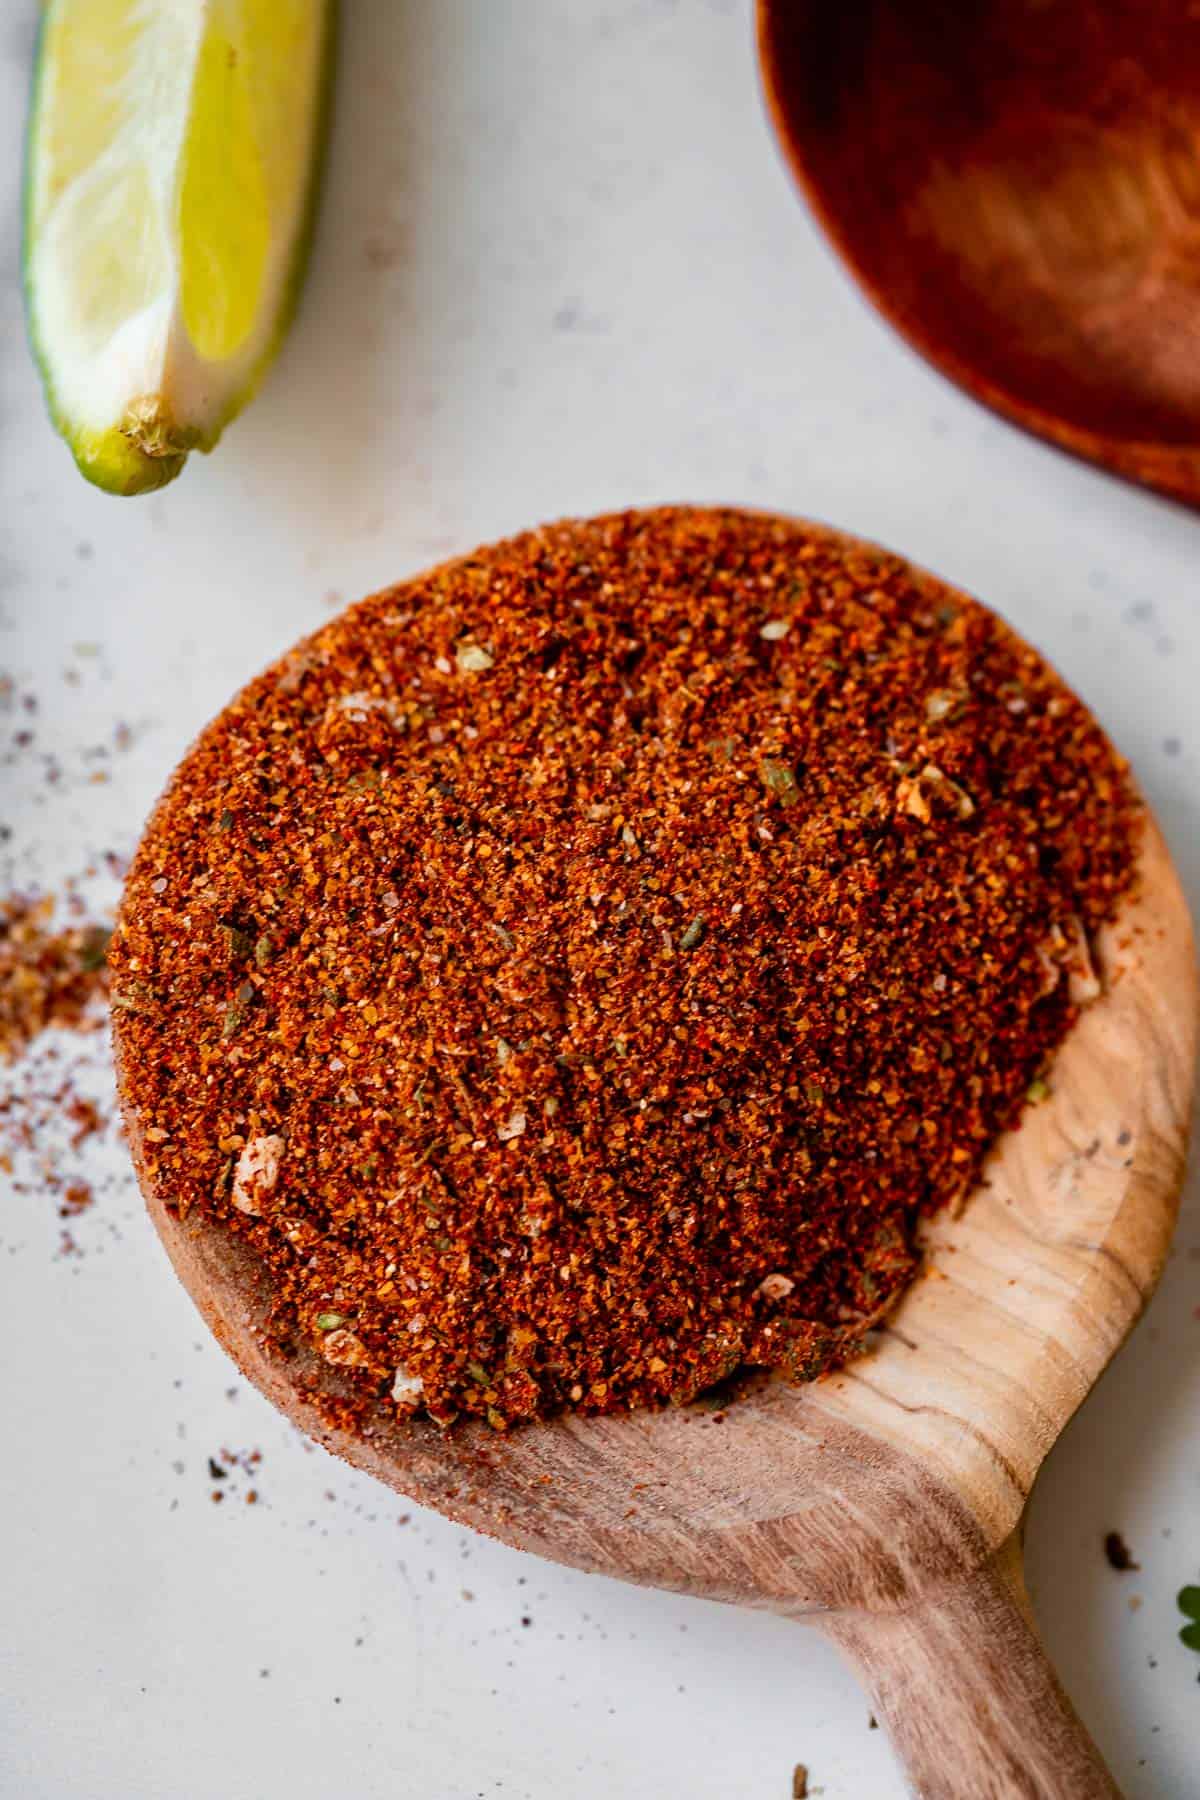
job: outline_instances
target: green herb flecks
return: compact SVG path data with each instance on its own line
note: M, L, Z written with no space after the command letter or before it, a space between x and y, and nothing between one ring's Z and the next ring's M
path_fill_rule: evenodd
M255 994L253 982L247 981L241 984L236 994L226 1007L222 1031L223 1039L229 1039L235 1035L244 1022Z
M248 959L254 949L254 941L251 935L238 927L230 925L221 925L220 930L225 943L227 953L231 961L239 961Z
M1184 1587L1177 1596L1177 1603L1180 1610L1189 1622L1180 1629L1179 1636L1182 1643L1190 1649L1200 1653L1200 1586L1190 1585Z
M794 771L788 763L780 759L771 757L762 759L758 766L759 777L767 791L785 807L795 805L799 798L799 786Z

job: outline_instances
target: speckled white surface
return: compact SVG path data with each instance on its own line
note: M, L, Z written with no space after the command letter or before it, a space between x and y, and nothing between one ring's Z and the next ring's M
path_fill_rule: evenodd
M23 342L16 253L19 140L35 4L0 0L0 660L14 681L17 709L0 716L3 883L57 885L103 850L127 851L175 757L240 681L346 599L462 548L548 516L672 498L742 502L810 513L888 542L985 597L1054 658L1132 758L1200 899L1200 520L1062 459L979 411L925 368L865 309L790 191L760 107L746 0L349 0L328 193L303 313L269 387L221 448L160 497L120 503L86 489L47 424ZM81 1164L104 1187L63 1255L55 1207L33 1178L0 1199L5 1378L0 1396L0 1793L16 1800L409 1800L785 1799L798 1760L827 1800L890 1800L904 1790L863 1698L820 1641L795 1626L561 1572L477 1539L397 1500L305 1444L242 1382L206 1337L143 1219L117 1143L90 1144ZM1039 1614L1066 1681L1131 1797L1178 1800L1198 1792L1200 1660L1176 1643L1175 1589L1200 1577L1200 1193L1192 1182L1172 1266L1150 1316L1054 1455L1033 1503L1029 1555ZM214 1506L207 1458L222 1448L261 1451L255 1508L239 1471ZM1120 1528L1143 1567L1120 1577L1105 1565L1100 1540Z

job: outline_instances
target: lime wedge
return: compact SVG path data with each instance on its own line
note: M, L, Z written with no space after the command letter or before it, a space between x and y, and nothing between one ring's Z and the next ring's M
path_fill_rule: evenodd
M333 0L50 0L43 21L28 139L25 214L25 278L31 335L54 421L87 478L111 492L130 494L160 487L177 475L192 448L209 449L253 393L283 335L298 292L312 212L332 51Z

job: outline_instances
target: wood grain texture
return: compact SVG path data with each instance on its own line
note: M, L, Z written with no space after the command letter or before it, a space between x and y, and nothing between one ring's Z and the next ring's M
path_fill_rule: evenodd
M931 1800L1111 1800L1118 1792L1034 1636L1016 1536L970 1575L931 1594L909 1610L884 1616L832 1614L826 1627L829 1636L856 1661L919 1795Z
M1188 912L1161 836L1148 819L1132 896L1095 948L1105 992L1085 1010L1052 1064L1050 1097L998 1143L961 1219L940 1218L929 1233L929 1262L867 1354L838 1375L802 1389L763 1374L748 1378L723 1414L705 1406L553 1420L501 1435L474 1424L443 1432L429 1422L400 1423L382 1403L362 1433L331 1427L322 1403L345 1392L346 1376L301 1344L282 1348L264 1329L273 1298L268 1278L244 1243L194 1212L182 1221L146 1181L136 1112L116 1047L126 1124L151 1215L180 1277L241 1371L298 1424L337 1454L417 1500L516 1546L584 1569L819 1621L865 1667L921 1793L958 1800L1029 1794L1071 1800L1115 1792L1057 1686L1014 1591L1008 1550L1040 1463L1141 1312L1165 1261L1182 1177L1196 1048L1197 980ZM954 1706L936 1699L946 1682L957 1683ZM1014 1773L1018 1742L1034 1775ZM989 1645L1001 1633L1003 1677ZM913 1644L928 1646L920 1675Z
M768 103L785 153L818 218L875 305L923 355L977 399L1060 447L1192 505L1200 505L1200 368L1194 353L1200 315L1200 17L1168 0L1063 0L1049 7L1024 0L841 0L758 0L760 57Z

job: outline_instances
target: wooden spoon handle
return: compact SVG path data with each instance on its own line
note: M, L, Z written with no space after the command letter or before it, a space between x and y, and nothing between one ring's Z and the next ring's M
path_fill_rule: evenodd
M923 1800L1120 1800L1119 1790L1062 1688L1036 1634L1024 1584L1019 1543L1015 1535L986 1564L911 1609L894 1613L843 1612L828 1615L819 1623L858 1666L907 1771L914 1793Z

